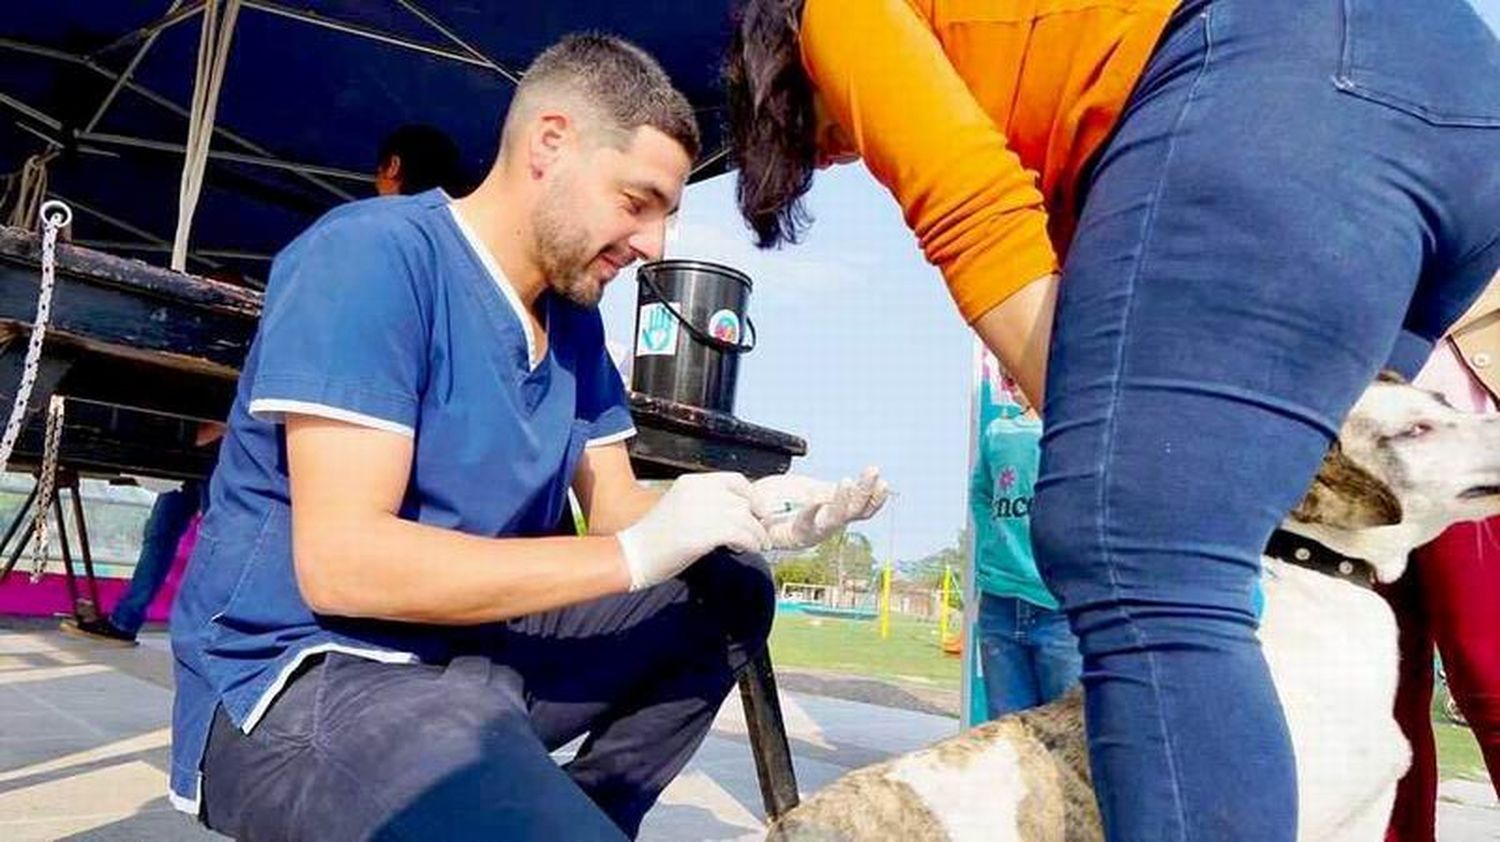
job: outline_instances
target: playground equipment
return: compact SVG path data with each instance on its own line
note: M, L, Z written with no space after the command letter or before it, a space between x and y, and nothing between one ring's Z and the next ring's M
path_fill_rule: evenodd
M861 600L861 604L850 607L838 607L809 603L802 606L800 610L804 613L811 616L866 621L880 617L883 625L887 622L886 600L882 598L879 604L875 604L875 594L868 592Z
M958 583L950 565L945 565L941 584L939 614L939 635L940 647L944 653L954 655L961 654L963 635L962 631L963 615L962 610L954 610L952 603L953 595L959 591ZM950 631L950 619L955 628Z
M882 568L881 575L880 608L880 634L882 639L889 639L890 600L892 569L892 563L889 559Z

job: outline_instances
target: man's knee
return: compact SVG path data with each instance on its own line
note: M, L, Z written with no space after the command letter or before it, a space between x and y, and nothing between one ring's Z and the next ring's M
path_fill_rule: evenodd
M731 643L757 653L769 636L775 608L775 589L769 566L763 557L755 553L737 553L720 549L700 559L689 571L688 584L693 597L709 606L712 613L722 625Z

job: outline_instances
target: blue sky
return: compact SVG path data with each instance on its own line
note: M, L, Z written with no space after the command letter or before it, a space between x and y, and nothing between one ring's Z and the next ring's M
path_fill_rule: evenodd
M735 415L746 420L801 435L809 442L809 457L795 461L792 470L826 479L855 475L867 464L879 465L898 495L881 515L862 527L883 559L893 545L897 559L916 558L951 544L964 523L968 456L972 335L952 304L940 275L923 259L892 198L857 165L820 172L808 201L816 220L803 244L776 251L758 251L733 205L733 175L689 186L677 228L667 248L668 256L718 261L748 273L755 283L748 310L759 332L758 347L742 360ZM609 338L629 348L633 336L636 283L628 271L608 287L601 306Z

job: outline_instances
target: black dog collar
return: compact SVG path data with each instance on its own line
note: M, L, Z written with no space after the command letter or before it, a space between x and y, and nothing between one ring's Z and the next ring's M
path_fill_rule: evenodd
M1343 580L1364 588L1372 589L1375 580L1374 567L1364 560L1341 554L1316 541L1278 528L1270 538L1265 550L1266 555Z

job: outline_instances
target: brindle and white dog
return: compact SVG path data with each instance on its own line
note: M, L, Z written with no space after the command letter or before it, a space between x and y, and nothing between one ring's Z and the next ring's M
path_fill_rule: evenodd
M1397 782L1409 764L1409 748L1392 714L1398 667L1397 632L1392 612L1377 594L1353 581L1267 556L1264 561L1265 608L1259 633L1288 722L1296 756L1299 791L1299 839L1308 842L1379 842L1383 837ZM825 788L772 825L771 840L977 840L1029 842L1079 842L1103 839L1089 778L1081 696L1077 691L1052 704L985 724L933 746L850 774ZM1453 523L1500 514L1500 417L1459 413L1436 395L1383 377L1356 404L1306 497L1283 525L1284 531L1333 551L1327 557L1363 559L1379 580L1389 582L1403 574L1408 553Z

